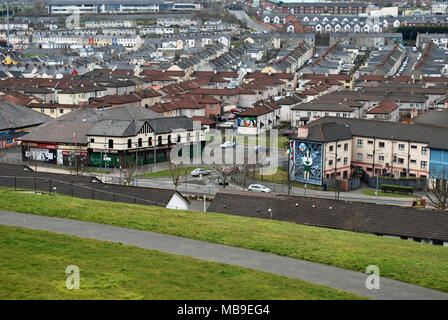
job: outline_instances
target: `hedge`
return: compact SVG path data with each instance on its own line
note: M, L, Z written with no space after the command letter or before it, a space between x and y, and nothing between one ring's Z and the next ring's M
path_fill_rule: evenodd
M402 186L394 185L388 185L382 184L381 186L381 190L385 192L395 192L409 194L413 193L414 189L413 187Z

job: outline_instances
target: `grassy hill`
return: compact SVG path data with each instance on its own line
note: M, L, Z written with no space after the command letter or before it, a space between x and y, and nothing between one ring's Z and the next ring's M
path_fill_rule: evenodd
M448 292L448 279L446 272L448 265L448 248L409 241L379 237L374 235L300 225L286 222L241 217L223 214L188 211L172 210L155 207L79 199L61 195L53 196L16 192L4 189L0 191L0 208L6 210L89 221L186 237L206 241L245 248L322 263L356 271L365 272L366 267L373 264L379 267L382 276L442 291Z
M4 226L0 226L0 269L2 273L0 283L0 299L171 299L330 299L356 299L361 298L353 294L289 278L245 268L199 260L165 253L112 243L61 235L54 233ZM65 286L66 279L69 275L64 272L69 265L77 265L80 271L80 290L68 290Z

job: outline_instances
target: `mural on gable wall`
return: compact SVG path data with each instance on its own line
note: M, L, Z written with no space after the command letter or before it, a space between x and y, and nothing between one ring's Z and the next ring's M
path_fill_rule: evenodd
M290 154L289 156L291 172L291 179L299 182L317 185L322 185L322 144L312 142L291 140L290 143Z

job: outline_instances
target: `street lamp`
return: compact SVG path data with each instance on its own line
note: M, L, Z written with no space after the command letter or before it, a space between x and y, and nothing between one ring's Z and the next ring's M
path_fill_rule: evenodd
M270 217L272 221L272 209L270 208L269 207L268 212L270 213Z

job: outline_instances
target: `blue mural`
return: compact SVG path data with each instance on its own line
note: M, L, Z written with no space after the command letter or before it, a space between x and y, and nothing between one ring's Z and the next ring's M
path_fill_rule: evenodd
M430 152L430 160L429 169L430 177L433 178L441 178L442 176L442 172L445 176L445 178L448 178L448 151L444 150L435 149L431 149Z
M291 179L299 182L317 185L322 185L322 144L318 143L303 141L292 140L290 143L290 148L291 152L290 157Z

